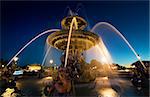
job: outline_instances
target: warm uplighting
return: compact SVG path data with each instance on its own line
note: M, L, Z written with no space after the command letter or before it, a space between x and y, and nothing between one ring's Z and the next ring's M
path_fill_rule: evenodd
M104 63L107 63L107 61L105 57L104 57L100 60Z
M16 96L12 94L15 90L13 88L11 89L12 88L7 88L3 94L0 96L5 97L16 97Z
M93 70L98 68L95 66L91 68L93 69Z
M117 70L117 66L113 66L111 67L113 70Z
M99 97L119 97L119 96L116 91L111 88L103 88L99 90L99 95L100 93Z
M51 76L47 76L49 77L46 77L42 79L42 83L45 85L48 85L52 83L53 79Z
M50 80L54 79L50 76L51 77L47 77L45 78L46 80Z
M104 77L101 79L105 80L108 80L108 77Z
M135 65L133 65L132 68L135 68Z
M41 66L37 65L30 65L29 67L28 65L28 70L31 71L37 71L41 70Z
M125 69L125 72L129 72L130 70L129 69Z

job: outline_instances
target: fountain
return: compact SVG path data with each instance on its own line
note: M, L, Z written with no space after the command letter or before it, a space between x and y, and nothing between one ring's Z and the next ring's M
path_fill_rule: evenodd
M107 65L107 68L110 68L110 65L112 65L113 61L110 54L105 45L103 42L102 38L95 33L95 31L98 27L98 29L106 27L107 28L112 31L117 33L126 43L133 52L139 61L140 61L144 68L145 70L145 67L143 63L140 58L136 52L130 44L126 39L115 27L110 24L106 22L100 22L95 25L91 30L92 31L86 31L85 28L87 27L87 23L83 18L78 16L71 11L71 12L70 16L65 17L61 22L62 29L53 29L45 31L41 33L32 39L17 52L7 65L9 65L14 59L16 57L28 46L34 41L43 35L48 34L46 33L51 33L49 36L48 36L46 41L49 46L49 47L47 50L42 62L42 66L43 66L51 48L51 47L55 48L64 52L64 56L63 54L61 60L63 66L66 67L71 64L74 65L79 64L77 65L85 64L85 58L83 55L83 53L85 53L90 49L94 47L101 56L100 59L99 57L101 63ZM110 69L109 72L111 72ZM50 32L54 32L52 33Z
M80 56L82 52L87 50L96 45L101 41L103 40L100 40L99 36L89 31L82 30L86 27L87 24L86 21L82 18L78 16L70 16L65 18L64 18L61 23L63 29L59 31L57 31L49 35L47 39L47 43L51 46L59 50L60 50L64 51L66 55L65 54L65 58L64 67L68 66L67 65L68 56L70 53L73 58L77 57L81 57Z
M72 13L71 15L64 18L63 19L61 22L62 29L53 29L42 32L32 39L17 52L7 65L8 66L14 59L16 57L27 47L33 42L37 39L43 35L47 34L48 33L52 33L47 37L46 42L49 46L46 52L42 62L42 66L43 66L48 55L52 47L63 52L64 54L61 58L62 66L66 68L69 67L74 68L70 71L73 72L77 72L77 74L75 75L77 78L81 78L80 75L88 74L92 76L93 76L92 70L93 71L98 68L103 68L103 72L100 73L107 73L101 79L97 79L97 83L101 81L105 86L107 84L108 87L102 87L105 89L110 92L110 91L114 94L112 95L117 95L116 92L111 89L111 86L108 79L109 78L109 74L113 75L111 70L111 66L113 62L113 61L110 54L105 45L103 42L102 38L97 34L95 33L95 29L97 28L99 29L105 27L117 33L126 43L135 55L139 61L140 61L144 68L145 70L145 67L142 62L140 58L136 52L130 44L126 39L115 27L108 23L104 22L97 23L90 31L85 30L86 26L87 28L87 23L82 17L75 15ZM93 66L93 65L92 61L90 64L85 61L85 56L82 54L93 48L96 49L97 54L100 54L100 62L94 62L100 64L100 66ZM100 94L105 95L105 93L103 90L99 90ZM102 82L106 82L106 84L105 84Z
M100 55L101 53L101 57L100 59L102 63L109 64L109 66L113 62L111 57L104 43L103 42L102 38L98 36L99 35L95 33L95 31L98 27L98 29L105 27L115 32L126 42L130 49L131 49L143 66L145 68L140 58L133 48L126 39L115 27L108 23L104 22L100 22L98 23L89 31L83 30L86 28L87 24L87 23L83 18L73 14L73 12L71 15L65 18L61 21L62 30L57 29L53 29L45 31L35 37L19 50L15 55L9 62L7 65L9 65L14 59L16 57L28 46L34 41L43 35L47 34L47 33L51 33L51 34L47 37L47 44L49 45L49 49L47 49L47 51L42 62L42 64L43 66L45 61L48 54L49 50L50 52L51 47L55 48L64 52L65 55L63 60L64 62L64 67L66 67L68 63L68 58L69 56L73 58L74 58L74 62L76 60L80 64L79 60L78 59L82 57L83 52L85 52L93 47L96 47ZM52 33L51 32L54 32Z
M43 65L47 56L49 51L50 51L51 46L64 52L65 52L65 58L64 67L68 66L67 65L68 57L70 53L71 55L73 58L78 57L84 52L93 47L94 45L98 50L98 51L102 56L101 61L106 63L108 64L112 64L112 59L103 41L98 35L94 33L96 29L107 28L118 34L126 43L132 51L143 66L144 70L146 68L141 60L139 56L134 49L122 34L112 25L106 22L100 22L95 25L91 30L92 31L86 31L84 30L87 25L87 23L83 18L78 16L70 10L69 9L70 14L71 15L65 18L61 21L62 30L57 29L53 29L45 31L41 33L32 39L18 51L8 63L7 66L13 61L15 57L16 57L28 46L34 41L43 35L47 34L48 33L55 32L51 34L50 34L47 39L47 44L51 45L50 46L50 47L47 51L42 62L42 66Z
M46 48L46 53L44 57L41 65L43 66L48 55L51 49L51 46L49 46L47 50Z
M39 34L35 37L33 38L26 44L15 54L7 64L7 66L10 65L10 64L22 51L26 48L33 42L40 37L48 33L50 33L54 31L59 31L59 29L50 29L52 30L48 30L43 32Z
M106 22L100 22L96 24L91 30L93 32L95 32L96 28L100 29L102 27L107 28L116 33L122 38L131 50L135 55L138 60L139 60L145 70L146 68L140 57L136 52L133 47L132 47L128 41L121 33L122 32L118 32L120 31L118 30L112 25Z

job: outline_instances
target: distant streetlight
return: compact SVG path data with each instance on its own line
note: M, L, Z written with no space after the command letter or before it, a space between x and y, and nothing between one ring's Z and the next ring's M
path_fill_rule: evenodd
M18 57L14 57L14 59L13 59L15 62L18 61L19 58Z
M4 67L4 65L1 66Z
M49 62L51 65L53 62L52 58Z

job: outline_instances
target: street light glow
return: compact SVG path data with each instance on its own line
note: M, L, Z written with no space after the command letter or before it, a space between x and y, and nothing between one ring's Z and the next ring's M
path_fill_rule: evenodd
M15 62L18 61L19 58L18 57L14 57L14 59L13 59Z
M1 66L4 67L4 65Z
M53 62L52 58L49 62L51 65Z

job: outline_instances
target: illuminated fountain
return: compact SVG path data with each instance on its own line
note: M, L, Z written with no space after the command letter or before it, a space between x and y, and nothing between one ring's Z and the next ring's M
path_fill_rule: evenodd
M132 51L143 66L144 70L145 68L145 67L140 57L133 48L123 35L112 25L106 22L100 22L95 25L91 30L92 31L85 31L84 29L86 28L87 24L87 23L84 19L80 17L75 15L72 12L71 16L69 16L63 19L61 23L62 29L63 30L57 29L51 29L43 32L39 34L32 39L18 51L8 63L7 66L27 47L33 42L37 39L46 34L51 33L48 37L47 40L47 42L50 46L47 51L42 62L42 66L43 65L49 52L51 48L51 46L57 49L61 50L66 53L65 54L64 67L68 66L67 65L68 58L69 54L74 57L78 57L84 52L92 48L93 47L97 48L99 53L102 55L100 59L102 63L111 64L112 64L112 59L107 49L104 44L102 39L95 33L94 33L96 29L106 28L118 34L126 43ZM53 31L54 33L52 33Z
M83 55L82 54L86 52L88 50L94 47L101 56L100 59L101 62L107 64L108 66L108 68L113 61L102 39L97 35L99 34L94 33L96 29L107 28L112 31L117 33L127 44L129 47L133 52L139 61L140 61L144 68L145 68L140 58L133 48L126 39L115 27L110 24L106 22L101 22L97 23L90 31L83 30L86 28L87 24L87 22L82 18L76 15L72 14L70 14L72 15L65 18L61 21L62 30L57 29L53 29L42 32L32 39L17 52L7 65L9 65L14 59L16 57L27 47L33 42L40 37L46 34L51 33L48 37L47 39L47 43L49 46L49 47L46 52L46 53L42 62L42 65L44 65L44 63L48 55L51 48L52 47L53 47L64 52L65 55L64 55L62 60L63 62L64 67L66 67L68 63L69 57L69 56L75 59L73 60L77 62L80 60L77 60L83 57Z
M57 31L49 35L47 39L47 43L51 46L59 50L60 50L64 51L66 55L65 54L64 67L66 67L67 66L68 58L69 55L78 61L80 60L77 60L81 57L81 53L95 46L101 41L98 35L93 33L89 31L85 31L84 29L87 25L87 22L82 18L78 16L71 16L64 18L61 23L62 29L63 30Z
M95 32L96 29L104 28L104 27L109 29L112 31L117 33L126 43L132 51L143 66L145 68L140 58L128 41L126 39L115 27L108 23L104 22L97 23L91 30L92 31L86 31L85 29L87 25L87 23L83 18L73 14L72 15L65 18L61 21L61 23L62 29L53 29L42 32L32 39L17 52L7 65L8 65L28 46L34 41L43 35L50 33L50 34L47 38L46 42L49 46L44 57L43 62L42 60L42 65L44 65L46 59L52 47L64 52L64 54L61 58L62 66L66 68L69 66L74 66L75 68L79 67L76 65L85 65L88 63L86 62L85 61L85 57L83 54L87 52L89 50L94 48L99 56L101 68L103 68L103 72L105 71L107 74L104 78L100 79L96 79L98 80L97 82L103 81L104 79L104 82L107 82L108 86L109 87L103 88L109 91L114 92L114 95L116 95L115 91L110 90L111 86L108 80L109 74L112 74L111 67L113 61L110 54L105 45L103 42L102 38L97 34ZM98 67L88 67L88 71L91 71L97 68ZM101 95L106 93L102 91L104 90L100 90Z

